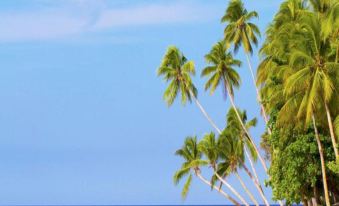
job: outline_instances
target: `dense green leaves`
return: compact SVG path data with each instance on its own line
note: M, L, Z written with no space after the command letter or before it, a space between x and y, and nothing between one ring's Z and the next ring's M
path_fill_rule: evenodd
M329 206L335 199L339 200L339 157L338 153L339 129L339 0L285 0L281 5L272 22L267 28L264 41L259 52L261 59L257 69L256 85L259 89L257 97L266 123L267 130L262 136L262 146L271 162L267 184L272 187L274 200L284 200L288 204L303 202L305 204L313 198L320 204ZM256 125L257 119L247 120L246 112L237 109L233 101L235 89L240 87L241 79L235 68L241 67L241 62L232 57L242 46L247 55L253 53L253 45L257 45L260 32L258 27L251 21L259 15L254 11L246 11L242 0L231 0L221 21L226 24L223 40L215 44L205 58L208 65L201 71L201 77L207 77L204 90L209 90L212 95L219 86L223 89L224 96L229 95L233 108L228 111L226 119L225 129L221 132L204 110L201 110L219 134L209 133L204 136L200 142L194 137L186 138L184 146L175 153L184 159L182 166L174 175L174 183L178 184L181 179L187 177L182 193L183 197L187 195L194 175L200 174L200 167L208 165L223 178L243 168L248 172L245 161L244 149L248 149L251 154L250 160L257 158L259 153L248 130ZM183 104L196 98L197 91L190 77L196 73L193 61L189 61L176 47L169 47L158 70L158 75L163 77L169 84L164 94L164 98L168 105L172 105L175 99L180 96ZM212 174L210 185L214 188L220 179ZM232 45L234 53L227 51Z
M162 76L166 82L170 81L169 85L164 93L164 98L168 105L171 106L177 97L180 92L181 94L181 101L184 105L187 101L191 101L192 97L197 95L197 90L192 82L190 75L195 75L195 67L193 61L188 61L184 55L180 52L178 48L174 47L169 47L166 53L160 66L157 71L158 76Z

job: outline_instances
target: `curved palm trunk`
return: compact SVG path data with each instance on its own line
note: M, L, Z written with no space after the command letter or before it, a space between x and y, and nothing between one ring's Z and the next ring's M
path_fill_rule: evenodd
M219 180L220 181L230 189L234 195L235 195L239 198L241 202L247 206L249 206L249 205L245 200L231 185L227 183L228 182L224 180L218 173L214 172L214 173L217 177Z
M244 51L246 55L246 59L247 61L248 67L251 73L252 79L256 93L257 93L257 99L261 109L262 114L264 118L266 125L268 134L270 135L272 134L272 130L271 129L268 125L268 119L264 105L262 104L260 95L259 90L256 83L254 73L253 71L251 62L247 52L244 49ZM284 205L281 200L280 202L279 200L279 205L282 206ZM266 168L266 172L267 174L267 170ZM261 162L261 159L260 160Z
M252 79L256 92L257 96L257 100L260 106L262 114L264 118L264 122L265 121L268 133L270 136L272 133L272 132L268 125L268 119L265 108L264 107L262 103L262 101L260 95L259 90L256 84L255 76L253 71L249 56L249 55L244 49L244 53L245 52L248 65L248 67L250 71ZM279 201L280 206L281 206L285 205L281 202L283 201ZM261 157L259 155L260 160L262 161ZM266 174L267 172L267 167L266 169ZM263 166L265 167L264 164Z
M192 97L197 105L201 111L213 128L217 131L219 135L222 133L220 129L219 129L211 118L200 103L199 101L194 95L192 91L189 91ZM220 192L223 192L222 194L228 199L233 197L231 197L225 193L225 194L223 194L224 192L219 188L215 186L213 186L214 188L215 189ZM258 185L259 183L259 181L256 174L255 169L253 165L252 161L248 155L249 160L251 164L252 169L253 169L257 179ZM235 202L231 200L233 203L237 205L236 200ZM205 184L206 183L208 183L210 186L210 183L206 180ZM201 177L203 178L202 175ZM200 176L199 178L201 179ZM269 206L268 204L267 206ZM262 192L262 189L261 190Z
M233 97L231 94L229 87L229 85L226 79L224 78L226 89L227 92L232 106L235 111L235 112L240 123L244 131L249 138L255 150L262 165L266 173L267 173L267 167L265 162L260 153L251 136L247 130L247 129L244 124L235 105Z
M330 202L328 190L327 181L326 170L325 166L325 162L323 154L323 150L316 125L314 114L312 114L312 118L315 134L316 139L320 156L321 164L322 175L323 181L324 193L326 206L330 206Z
M216 186L212 185L214 186L212 187L225 197L229 200L234 204L238 206L241 206L240 203L239 203L233 198L225 192L224 191L220 189ZM196 174L198 178L206 184L210 186L210 187L212 186L210 182L203 177L200 172L201 171L196 171Z
M220 134L221 134L221 130L219 129L211 118L205 110L203 106L201 105L199 101L194 95L192 91L190 91L190 93L195 102L203 114L215 130Z
M258 179L257 173L255 168L251 157L246 147L246 145L244 148L245 154L248 159L250 163L251 168L254 175L255 180L257 183L258 184L259 184L261 191L263 191L262 186L260 184L259 177Z
M266 206L270 206L270 205L265 196L264 195L263 191L259 184L258 184L249 170L244 163L243 165L242 165L245 171L253 182L256 188L260 194L261 197L264 201Z
M262 101L260 95L258 87L257 88L255 77L250 60L248 53L245 51L244 51L246 55L248 65L251 75L253 81L257 96L257 100L261 108L261 111L264 118L264 120L268 129L269 134L271 134L271 130L268 126L268 118L264 107L262 103L260 102Z
M331 139L333 146L335 154L336 160L338 160L339 158L338 148L336 139L333 127L332 119L331 116L327 103L325 103L325 108L328 122L329 126L330 133Z
M242 179L236 170L235 174L241 185L247 194L250 198L253 203L257 206L259 206L258 202L256 200L253 195L244 183Z

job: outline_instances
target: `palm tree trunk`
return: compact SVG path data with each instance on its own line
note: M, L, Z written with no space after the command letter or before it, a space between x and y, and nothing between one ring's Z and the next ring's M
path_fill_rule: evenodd
M244 183L242 179L236 170L235 174L241 185L245 191L252 201L256 206L259 206L258 202L256 200L253 195Z
M247 130L247 129L244 124L235 105L234 100L229 88L230 88L228 83L226 79L224 78L226 89L227 92L232 106L242 127L244 131L250 140L255 150L262 165L266 173L267 173L267 167L265 162L260 153L251 136Z
M265 196L262 189L259 184L258 184L249 170L243 162L243 165L242 165L245 171L251 179L253 182L256 188L260 194L261 197L264 201L266 206L270 206L270 205Z
M203 106L201 105L199 101L195 96L191 90L190 93L191 95L198 107L201 111L208 121L216 131L220 134L221 134L221 130L219 129L211 118L205 110Z
M314 114L312 114L312 118L315 134L316 139L320 156L321 164L322 175L323 181L324 193L326 206L330 206L330 203L328 189L327 182L326 171L325 162L323 154L323 150L316 125Z
M219 129L211 118L200 103L198 99L195 96L191 90L190 93L195 102L201 111L213 128L217 131L219 135L222 133L220 129ZM249 160L251 164L251 166L256 176L258 184L259 184L259 181L255 171L255 169L253 165L252 161L248 155ZM216 190L220 192L220 191L223 192L220 188L213 186ZM229 199L229 197L225 192L224 196ZM237 203L236 203L231 200L233 203L237 205ZM238 114L238 118L241 116L237 113ZM236 112L238 111L235 108ZM259 156L261 155L259 154L258 154ZM207 182L210 184L208 181ZM262 188L261 191L262 193ZM232 198L231 196L230 198ZM268 204L267 206L269 206ZM242 121L241 122L242 124ZM266 172L267 174L267 171Z
M256 92L257 96L257 100L261 108L261 111L265 121L268 133L270 136L272 133L271 129L268 125L268 119L265 108L264 107L262 103L262 101L260 95L259 90L256 84L256 80L255 77L250 60L248 52L247 53L244 49L244 53L245 52L248 65L248 67L250 71L252 79ZM280 206L281 206L285 205L281 202L283 201L279 201ZM259 155L259 159L262 161L261 157ZM266 169L266 174L267 172L267 167ZM263 165L264 167L267 165Z
M248 65L251 75L253 81L257 96L257 100L261 108L261 111L264 118L264 120L268 129L269 134L271 134L271 131L269 127L268 126L268 120L266 112L264 107L261 101L262 101L260 95L258 87L257 88L255 77L250 60L249 55L245 50L245 52L246 56Z
M262 188L260 184L259 177L258 179L257 173L255 168L251 157L246 147L246 145L244 148L245 154L247 158L249 161L252 171L254 175L254 177L257 182L260 186L260 187L262 191Z
M230 189L234 195L236 195L244 205L249 206L249 205L241 195L230 185L216 172L213 173L217 176L217 177L219 180L220 181Z
M213 185L213 188L216 190L226 198L232 202L234 204L238 206L241 206L240 203L239 203L233 198L222 190L217 187L218 186ZM200 171L196 171L196 174L198 178L206 184L210 186L211 188L212 184L201 175Z
M331 116L327 103L325 103L325 108L328 122L329 126L330 133L331 139L333 146L335 154L336 160L338 160L339 159L339 155L338 150L336 138L334 132L332 120Z

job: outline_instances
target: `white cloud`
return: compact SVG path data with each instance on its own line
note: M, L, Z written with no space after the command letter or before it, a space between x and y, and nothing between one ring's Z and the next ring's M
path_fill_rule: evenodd
M147 4L136 6L113 8L103 3L103 1L98 1L98 5L93 5L93 1L77 0L62 6L59 4L46 4L43 8L20 11L0 12L0 42L9 42L53 39L64 38L81 34L85 34L91 32L101 32L112 28L116 28L136 26L159 25L171 23L191 23L211 20L215 18L214 12L212 7L197 3L188 3L181 1L170 3Z
M40 40L59 38L79 33L83 31L87 23L86 19L77 18L64 13L56 12L41 12L35 13L20 13L16 14L10 13L4 14L0 14L0 41L4 42L13 41Z
M164 24L171 23L184 23L200 21L207 21L214 17L212 10L210 7L205 6L197 4L175 3L176 4L158 5L147 5L136 7L131 8L115 9L110 9L103 11L98 20L94 26L94 28L107 28L121 26L127 26L150 25Z

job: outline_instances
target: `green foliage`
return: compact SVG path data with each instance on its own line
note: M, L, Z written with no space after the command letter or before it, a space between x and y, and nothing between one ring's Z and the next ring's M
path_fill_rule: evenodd
M260 36L260 32L258 27L249 20L253 19L254 17L258 18L257 12L253 11L249 12L245 9L242 0L231 0L227 8L224 16L222 17L221 22L228 23L224 31L225 39L227 43L234 43L234 51L237 52L242 44L246 53L253 53L252 43L256 45L258 44L257 36Z
M313 187L316 187L317 182L321 181L321 171L320 167L319 154L316 141L313 133L309 132L308 134L304 134L296 135L294 140L289 140L286 137L286 142L276 144L277 139L281 140L281 136L276 133L272 136L272 140L274 147L274 157L269 171L271 178L268 184L272 187L274 199L284 199L289 203L300 203L305 197L309 198L313 196ZM327 158L331 158L331 147L326 147ZM322 137L322 141L327 138ZM332 159L333 157L333 151L332 153Z
M227 97L227 89L233 97L234 91L234 87L237 88L239 87L241 82L239 74L236 71L234 67L240 67L242 63L238 60L233 58L232 54L226 51L229 49L224 41L221 41L214 45L209 54L205 55L206 62L211 65L203 69L201 76L204 77L208 76L209 78L205 85L205 90L210 89L210 93L213 94L216 88L222 83L222 88L224 92L224 96Z
M170 107L180 92L181 94L181 101L184 105L187 101L191 101L192 97L196 97L197 93L197 89L192 82L191 75L195 75L195 67L193 61L188 61L184 55L180 52L178 48L172 46L168 48L168 50L164 56L161 64L157 71L158 76L162 76L166 82L170 82L167 88L164 93L164 99L167 103Z
M339 161L330 161L332 162L328 162L328 167L331 171L337 175L339 175Z
M188 178L185 183L182 191L182 195L183 199L185 199L188 193L191 183L192 179L192 175L191 174L192 170L195 171L199 168L199 166L205 165L208 163L207 162L201 159L202 155L202 153L198 150L198 146L197 137L186 137L184 144L181 149L178 150L174 153L178 156L179 156L184 159L184 162L179 170L174 174L173 179L175 184L177 185L181 180L183 178L187 175L189 175Z
M333 152L338 149L333 146L336 140L339 143L339 0L285 0L281 5L272 22L267 28L264 42L260 50L261 61L258 66L256 83L260 90L260 99L265 111L269 116L269 120L266 126L267 130L262 136L261 144L271 161L267 183L273 190L273 196L275 200L285 200L287 204L303 202L313 197L324 203L325 195L322 176L327 176L328 190L331 195L339 198L339 163ZM200 167L208 165L222 177L226 177L242 167L245 161L244 152L244 146L250 150L252 156L256 161L257 155L250 138L244 130L242 124L248 129L257 125L257 118L247 120L247 116L245 111L230 109L227 114L225 130L217 138L214 133L206 134L200 142L194 137L187 137L183 146L176 154L184 159L184 163L174 176L174 183L178 184L181 179L187 177L182 193L183 198L187 196L194 173L200 172ZM204 90L209 90L212 95L218 86L222 87L225 97L228 91L233 101L234 90L240 86L241 79L235 68L241 66L241 62L233 57L232 53L227 50L232 44L235 54L242 45L246 53L253 53L253 45L257 45L260 32L257 26L251 22L253 18L257 18L258 14L254 11L246 11L242 0L231 0L221 21L227 24L224 31L224 40L216 43L205 57L208 66L202 70L201 77L207 77ZM170 107L179 95L183 104L197 97L197 91L190 77L195 74L195 67L193 61L188 61L184 55L175 47L169 47L158 70L158 75L163 77L169 84L164 93L164 99ZM320 155L324 157L327 168L321 167ZM218 179L213 175L211 179L212 186L218 183Z

